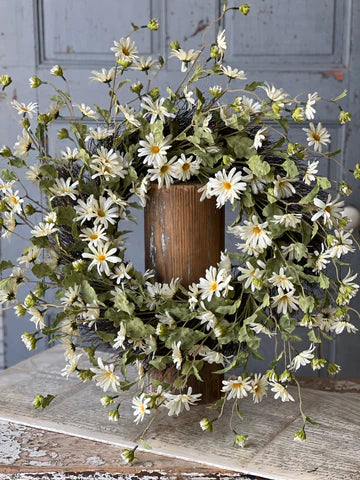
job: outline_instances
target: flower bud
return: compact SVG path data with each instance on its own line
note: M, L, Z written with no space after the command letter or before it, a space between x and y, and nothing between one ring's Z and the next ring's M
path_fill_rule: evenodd
M15 313L18 317L22 317L25 316L26 312L26 308L21 304L19 304L14 307Z
M280 114L280 113L282 109L282 105L278 102L274 102L272 105L272 109L275 114Z
M135 456L135 452L137 448L137 446L136 446L132 449L123 449L121 453L121 456L126 463L132 463L134 460Z
M159 323L158 324L155 332L157 336L161 337L162 336L167 336L168 332L168 329L165 324Z
M30 87L33 88L38 88L41 84L45 83L41 81L41 79L36 76L34 76L29 79Z
M35 296L31 293L27 295L24 301L26 308L30 308L36 305L37 304L37 300Z
M352 116L350 112L345 111L341 110L338 119L340 124L344 124L351 121L351 116Z
M178 50L180 49L180 45L178 41L172 41L169 46L170 48L170 50Z
M43 297L46 291L46 287L44 283L43 282L39 282L34 290L35 295L38 297Z
M220 86L215 86L210 88L209 87L208 91L210 94L216 98L220 96L222 93L222 87Z
M25 332L21 335L21 339L25 345L25 346L28 350L32 350L37 348L36 342L37 344L37 339L35 338L35 334L27 332Z
M154 18L153 19L152 18L148 24L147 23L147 28L153 31L157 31L159 27L158 19Z
M240 11L243 15L247 16L250 11L250 7L249 4L245 3L241 5L238 7L239 13Z
M77 260L73 262L72 263L72 264L74 271L79 272L83 271L84 267L86 266L86 262L83 260Z
M45 125L51 122L51 118L48 114L44 113L45 114L39 114L38 117L38 122L39 124L43 124Z
M352 190L350 186L343 180L340 185L340 191L343 195L348 196L352 193Z
M3 201L0 201L0 212L4 212L7 211L7 205L5 200L1 200Z
M317 358L313 358L311 362L311 366L314 371L317 370L319 370L325 366L326 362L326 360L325 359Z
M57 136L57 138L60 139L64 139L69 138L69 134L67 129L66 128L62 128L58 131Z
M360 165L358 164L356 164L354 174L355 179L360 180Z
M328 365L328 369L327 367L328 372L330 375L334 375L338 373L341 369L342 368L338 365L334 363L329 362Z
M132 63L132 61L128 59L124 58L119 58L118 57L117 62L122 68L124 70L129 67Z
M11 157L12 155L11 149L6 145L4 145L0 150L0 155L6 158Z
M219 59L221 56L221 54L217 46L218 45L213 44L210 48L210 57L215 59Z
M83 383L84 382L88 380L91 380L95 374L89 369L81 369L77 368L77 375Z
M50 74L54 76L58 76L63 77L63 71L60 65L54 65L50 70Z
M214 333L217 339L218 338L223 337L225 335L226 331L226 327L225 327L221 325L216 325L214 329Z
M30 127L30 122L28 118L26 117L25 117L21 120L21 124L24 129L28 130Z
M12 83L12 80L10 76L8 75L3 75L1 76L0 77L0 82L3 86L3 90Z
M39 394L37 395L36 395L33 401L33 404L36 409L40 410L48 406L55 397L54 395L48 394L45 398L43 395Z
M306 440L306 435L304 427L302 428L294 434L294 441L297 441L302 442Z
M284 383L290 381L293 377L290 371L286 369L285 369L283 373L280 375L279 380L280 382Z
M36 210L31 204L27 204L24 209L25 214L30 216L31 215L35 213L36 211Z
M137 94L141 94L140 93L143 87L143 84L141 82L137 82L133 84L132 84L130 88L131 90L132 91Z
M237 434L236 435L235 440L233 446L238 445L242 448L244 447L247 439L247 435Z
M120 417L118 412L118 408L116 408L114 409L109 411L108 414L108 419L111 421L118 421Z
M301 123L304 121L305 117L305 113L303 108L301 107L296 107L292 112L292 117L296 122Z
M117 397L115 397L110 396L106 394L101 397L100 401L103 407L106 407L110 405L115 403L114 397L115 399Z
M149 93L149 95L153 101L156 101L160 96L160 92L158 87L154 87Z
M203 431L207 431L212 432L213 430L213 425L212 425L214 420L212 420L206 417L205 417L199 422L200 424L200 426Z

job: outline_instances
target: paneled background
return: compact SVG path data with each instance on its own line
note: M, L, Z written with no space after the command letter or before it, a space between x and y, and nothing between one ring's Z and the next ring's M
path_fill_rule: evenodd
M50 91L46 87L34 90L28 87L28 78L36 73L41 79L57 82L48 72L54 64L61 64L70 83L74 103L107 104L106 88L89 80L90 70L112 67L113 57L110 48L114 41L130 32L130 21L142 25L155 16L160 20L160 30L154 33L144 30L136 34L136 40L141 55L167 55L169 41L177 39L184 49L198 48L203 28L220 13L223 3L219 0L104 0L100 3L93 0L0 0L0 74L10 73L14 81L9 90L12 97L24 102L38 101L41 110L46 108ZM339 165L323 163L320 169L332 179L347 179L354 188L350 203L360 209L359 186L353 181L347 170L359 162L360 138L358 134L360 123L359 89L360 85L360 2L349 0L250 0L251 12L246 18L237 12L228 16L223 26L231 40L228 45L227 64L247 71L248 81L265 80L293 94L317 91L322 97L333 98L347 87L349 94L342 105L353 113L351 125L340 126L332 119L337 117L330 103L322 107L319 120L328 128L332 136L331 150L343 149ZM11 310L3 310L0 319L0 369L9 366L33 354L27 352L20 339L21 333L30 327L27 320L17 318ZM344 334L331 345L328 355L332 361L342 364L342 376L360 376L360 359L359 336ZM4 100L0 98L0 144L13 145L19 132L14 120L9 118L8 108ZM128 255L139 269L143 269L143 220L138 212L138 225L130 236ZM171 59L158 79L158 84L176 86L181 78L178 59ZM3 240L0 246L1 257L16 259L24 245L12 237L11 241ZM293 138L305 139L300 127L294 127ZM214 41L217 32L214 28L207 36L208 43ZM359 256L353 256L353 268L359 270ZM231 247L231 239L227 237L227 247ZM232 212L227 212L228 221ZM45 342L39 348L46 348ZM228 5L236 5L229 0Z

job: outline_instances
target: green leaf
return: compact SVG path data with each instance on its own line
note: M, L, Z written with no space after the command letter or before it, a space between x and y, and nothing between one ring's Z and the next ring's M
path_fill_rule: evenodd
M167 348L172 349L173 343L178 343L176 342L181 341L182 348L186 350L190 349L194 345L204 338L206 335L205 333L198 330L194 330L191 328L183 327L177 329L170 334L167 338L165 344Z
M264 83L263 82L259 82L253 81L252 83L248 84L245 85L245 90L248 91L254 91L260 86Z
M81 284L81 288L82 296L85 302L90 304L94 302L92 301L97 301L97 295L94 289L87 280L83 280Z
M32 268L32 273L38 278L42 278L47 277L52 275L53 273L52 269L46 264L45 263L41 263L39 264L35 264Z
M311 342L314 343L321 343L321 339L315 333L313 329L311 329L308 333L308 337Z
M305 419L307 422L313 425L319 425L321 424L311 419L310 417L306 416Z
M121 291L117 291L117 292L114 299L114 307L119 310L129 314L130 316L134 313L135 307L133 303L129 302L129 301L125 293Z
M262 160L262 157L257 155L252 155L254 156L251 156L248 162L250 168L254 174L258 177L265 177L271 170L270 164L267 162Z
M324 290L328 289L330 285L330 281L328 277L322 272L320 272L319 276L319 280L320 288L324 289Z
M1 261L0 262L0 271L5 270L14 266L11 261L7 260L3 260Z
M226 141L230 148L234 151L236 158L240 159L243 158L249 158L253 155L254 151L252 147L253 141L249 137L245 137L242 133L235 135L226 138Z
M3 180L8 181L17 180L17 177L15 173L7 169L2 169L0 173L0 174L3 179Z
M321 189L326 190L330 188L331 188L331 184L330 180L326 177L317 177L317 184Z
M344 89L344 90L341 94L336 97L330 100L335 102L343 98L347 95L348 90L346 89Z
M94 104L94 106L99 115L104 119L107 124L109 124L111 120L111 116L109 110L104 109L99 106L100 105Z
M284 118L277 118L275 119L283 129L287 135L289 128L288 121Z
M50 164L40 165L40 172L43 176L51 178L55 178L58 176L58 172L55 166Z
M172 359L170 357L160 356L156 356L154 359L149 362L152 366L161 371L165 369L169 363L172 363Z
M292 178L296 177L299 173L298 169L294 161L290 159L287 159L281 166L286 172L288 176Z
M299 305L301 309L304 313L311 313L313 310L315 305L315 301L314 297L310 296L300 296L299 301Z
M76 215L73 207L69 206L59 206L61 207L57 207L53 210L56 212L57 218L57 223L60 225L67 225L72 226L73 224L73 220L75 216Z
M111 344L113 343L115 337L115 333L111 333L97 330L96 333L100 339L101 339L105 342Z
M17 157L15 157L9 160L9 164L18 168L23 168L27 167L25 161Z
M308 194L299 201L299 205L303 205L311 203L318 193L320 189L320 187L318 184L314 186L314 187L309 194Z

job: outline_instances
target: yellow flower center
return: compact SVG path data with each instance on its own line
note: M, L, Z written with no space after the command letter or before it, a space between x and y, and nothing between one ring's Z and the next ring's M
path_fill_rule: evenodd
M164 174L168 171L169 167L168 165L163 165L160 170L161 173Z
M14 196L10 196L9 199L12 203L17 204L19 203L18 199Z
M261 233L261 229L257 226L256 225L253 229L253 233L257 234L257 235Z
M158 154L160 150L159 146L157 145L153 145L151 148L151 152L154 154Z
M100 217L105 217L105 212L103 210L99 209L98 211L97 209L97 215Z
M313 135L312 135L314 140L316 141L320 141L320 137L317 133L313 133Z
M331 213L331 207L330 206L326 206L324 210L329 213Z
M218 285L217 282L213 282L211 285L211 287L210 287L212 291L216 291Z
M100 254L99 256L98 254L97 261L98 261L100 262L105 260L106 258L106 256L102 254Z
M232 188L231 184L228 182L224 182L223 185L224 189L229 190Z
M98 238L100 236L97 234L92 234L88 237L92 240L94 240Z
M142 404L140 407L141 412L144 413L145 411L145 406Z
M125 47L122 47L122 52L124 56L128 56L130 55L130 51Z
M106 371L106 374L104 374L108 377L111 377L112 376L112 372L110 371Z
M233 388L240 388L242 385L242 383L240 382L234 382L233 384Z
M190 164L188 163L184 163L182 167L183 171L186 171L190 169Z

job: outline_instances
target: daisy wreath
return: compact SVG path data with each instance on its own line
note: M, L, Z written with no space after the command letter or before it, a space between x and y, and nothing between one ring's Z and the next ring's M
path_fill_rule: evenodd
M1 299L4 308L13 308L18 316L28 315L36 330L21 335L27 349L34 349L42 335L61 342L65 349L64 376L76 375L82 381L94 381L103 391L100 404L109 408L109 420L118 420L122 391L133 389L134 420L137 424L149 418L144 434L161 407L171 415L178 415L197 403L201 396L187 385L191 375L200 379L203 363L218 364L218 373L227 373L212 417L199 419L202 430L212 431L227 402L233 402L232 413L240 415L241 400L251 395L255 404L271 393L283 402L294 400L287 387L301 367L310 364L313 370L324 369L335 375L341 368L322 355L322 344L345 331L356 332L357 328L351 323L349 302L357 293L356 275L348 268L342 276L343 256L355 250L352 234L342 213L345 202L339 196L352 193L349 186L318 175L318 163L335 158L336 152L324 152L331 140L327 129L315 120L317 102L328 101L339 109L339 123L349 122L352 116L337 103L346 93L325 101L316 92L295 97L265 82L246 83L246 73L225 64L227 42L224 30L219 30L216 44L206 44L208 29L218 25L229 8L203 32L201 49L184 51L176 40L170 43L170 61L179 61L183 78L176 91L168 87L166 98L153 83L165 63L164 58L140 58L132 34L142 28L159 29L156 18L143 27L134 26L131 35L114 42L115 65L109 70L93 71L91 78L109 90L110 108L73 104L62 67L56 64L49 73L66 83L66 91L56 87L49 110L39 113L37 103L9 102L21 118L22 132L12 149L5 145L0 152L9 165L1 171L1 222L3 239L19 234L17 226L29 227L30 243L18 259L18 266L2 259ZM126 256L124 220L132 219L133 208L144 208L152 181L160 188L192 180L201 182L202 199L215 197L218 209L229 203L238 216L227 231L238 239L236 252L223 252L217 265L210 265L200 280L185 289L178 277L169 283L156 282L153 271L137 272ZM275 356L265 375L249 372L247 366L250 357L261 359L261 342L263 335L274 339ZM66 144L61 153L49 154L49 128L59 117L69 125L57 131L57 138ZM172 367L178 372L173 384L150 380L156 391L148 389L149 373ZM305 144L291 142L288 122L311 122L304 129ZM128 85L127 72L134 71L146 78L146 87L139 80L129 86L134 98L124 105L120 95ZM39 202L31 198L16 169L25 170L25 178L37 185L47 201ZM314 422L303 412L299 387L300 409L303 421L294 439L305 440L305 424ZM56 396L38 394L33 403L38 410L47 406ZM247 437L238 431L231 414L230 423L237 445L243 446ZM301 350L297 347L301 331L307 333L308 349ZM125 373L129 364L136 364L137 377L130 381ZM29 86L36 88L52 83L32 76ZM19 287L27 284L31 290L23 301L18 293ZM94 333L90 345L85 343L83 332L87 329ZM135 449L122 452L127 462L133 460ZM4 90L11 82L10 76L0 77ZM91 368L80 367L85 355L91 361ZM203 91L199 87L211 79L215 84ZM56 289L55 301L47 301L47 295ZM250 10L246 3L238 8L245 15ZM97 350L106 344L112 353ZM52 323L48 314L56 311ZM360 177L359 165L353 175Z

